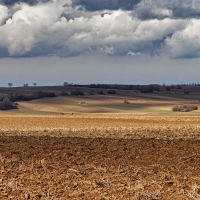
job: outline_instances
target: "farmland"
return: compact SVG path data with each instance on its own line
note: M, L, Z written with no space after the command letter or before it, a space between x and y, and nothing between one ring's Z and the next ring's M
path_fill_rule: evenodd
M59 96L60 89L55 87L48 90L56 93L57 97L18 102L18 109L5 111L0 111L0 199L131 199L135 200L154 199L200 199L200 162L199 158L200 152L200 111L196 110L188 113L178 112L172 112L172 107L176 105L189 104L199 106L198 94L171 96L164 94L142 94L130 91L117 91L117 95L105 95ZM30 94L35 87L12 89ZM9 91L0 90L0 94L5 94ZM125 98L130 104L124 103Z
M31 94L35 91L39 91L40 90L48 92L54 92L56 95L56 97L37 99L29 101L17 101L18 105L18 109L14 109L6 111L0 111L0 115L30 114L37 115L56 115L59 113L69 114L74 113L74 114L103 113L119 113L142 115L146 116L148 115L152 116L153 115L182 115L183 113L179 112L172 112L172 108L177 105L189 104L198 106L200 97L200 91L196 91L200 87L188 88L192 91L186 95L183 90L181 91L175 91L170 95L163 90L159 92L149 93L139 93L138 91L124 90L116 90L116 94L106 94L110 90L103 89L104 95L99 95L97 94L100 89L92 89L95 95L89 95L91 88L74 88L81 91L85 94L83 95L71 95L61 96L60 94L63 90L69 94L72 89L67 86L55 86L53 87L39 87L17 88L0 88L0 94L5 95L10 93ZM183 115L196 115L196 116L200 115L200 110L197 110ZM129 103L124 103L126 101Z
M199 197L200 184L199 175L199 153L200 155L199 142L200 134L199 125L200 117L150 117L136 116L128 114L111 114L99 115L86 115L62 116L40 116L36 115L0 116L1 129L0 138L0 154L1 167L0 182L1 198L6 199L10 198L51 199L135 199L194 199Z

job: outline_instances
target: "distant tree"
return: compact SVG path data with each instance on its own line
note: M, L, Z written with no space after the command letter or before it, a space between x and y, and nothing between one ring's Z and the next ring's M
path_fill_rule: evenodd
M28 87L28 83L26 83L22 86L27 87Z
M128 88L129 90L133 90L134 88L134 86L133 85L129 85ZM117 86L116 89L118 89Z
M173 84L169 87L173 90L175 89L175 86Z
M91 90L87 93L90 95L95 95L95 92L92 90Z
M159 86L155 86L154 89L154 91L160 92L160 87Z
M34 86L38 85L36 84L38 83L33 83Z
M166 91L170 91L171 89L168 85L166 88Z
M84 95L84 94L81 90L77 89L75 90L73 90L71 91L71 95Z
M4 110L17 109L17 106L11 102L9 98L7 97L5 97L1 103L0 101L0 110Z
M140 92L143 93L152 93L153 92L153 88L150 86L141 86L140 88Z
M108 89L107 94L116 94L116 90L109 90Z
M13 83L8 83L8 86L11 88L13 85Z
M191 92L184 90L184 94L189 94Z
M140 85L139 84L135 86L134 85L134 90L139 90L140 89Z
M64 86L66 86L70 84L68 82L64 82L63 85Z
M103 90L101 90L97 92L97 94L101 95L105 95L104 94Z
M68 93L64 91L63 90L60 94L61 96L65 96L69 94Z
M56 97L56 95L52 92L47 92L39 91L35 91L32 95L32 99L38 99L48 97Z
M183 88L179 85L178 87L177 85L177 89L181 89Z

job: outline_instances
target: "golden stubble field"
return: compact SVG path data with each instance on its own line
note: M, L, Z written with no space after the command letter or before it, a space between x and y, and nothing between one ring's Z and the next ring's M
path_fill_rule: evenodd
M169 117L155 116L136 116L132 114L87 114L83 115L58 115L52 116L26 115L0 116L0 199L138 199L200 199L200 131L199 127L200 117L194 116L173 116Z

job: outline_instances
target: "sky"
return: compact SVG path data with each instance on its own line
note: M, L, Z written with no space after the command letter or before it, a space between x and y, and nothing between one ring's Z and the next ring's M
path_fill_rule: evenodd
M7 87L9 82L13 82L13 86L22 86L27 82L30 86L37 82L38 85L62 85L65 81L76 84L104 83L109 84L167 84L200 83L200 6L200 0L101 0L25 0L21 1L5 0L0 0L0 87Z

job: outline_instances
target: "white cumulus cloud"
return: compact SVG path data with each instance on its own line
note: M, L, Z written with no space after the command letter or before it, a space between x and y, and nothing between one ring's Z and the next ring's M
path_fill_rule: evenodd
M174 58L189 58L200 57L200 34L199 36L200 30L200 20L196 19L194 19L189 21L187 26L183 30L177 31L170 37L168 37L165 41L166 44L170 51L171 57Z
M0 5L0 52L6 51L4 55L17 57L26 56L58 56L62 57L73 56L87 52L97 52L112 55L137 55L138 52L151 54L167 46L173 58L186 57L196 57L200 56L198 52L200 47L198 32L199 34L199 19L195 19L179 18L173 17L174 6L181 2L178 0L173 0L170 8L169 1L148 0L142 0L134 10L130 11L120 9L116 10L88 11L80 5L75 6L71 0L53 0L45 3L42 2L35 5L29 5L25 3L17 3L8 7ZM187 0L186 4L182 3L182 7L186 7L192 3ZM143 15L147 9L149 17L137 17Z

